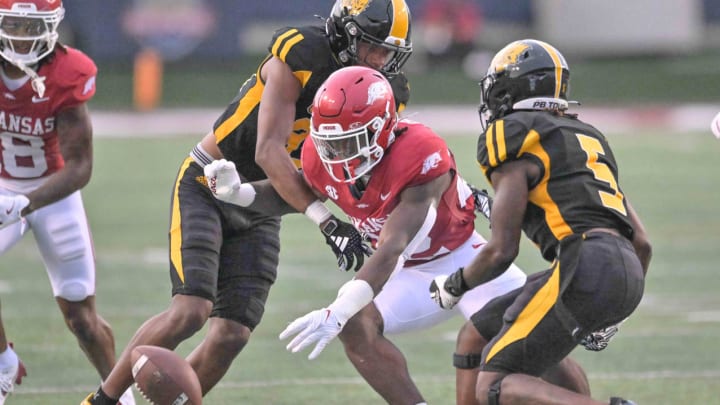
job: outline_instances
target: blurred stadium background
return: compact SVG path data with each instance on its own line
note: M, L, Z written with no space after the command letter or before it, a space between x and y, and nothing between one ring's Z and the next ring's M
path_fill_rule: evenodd
M598 355L579 351L574 354L587 370L597 399L621 393L643 404L720 403L720 362L715 350L720 333L720 307L717 248L720 244L719 190L720 173L715 165L720 147L709 131L710 120L720 109L720 3L716 0L515 0L407 0L413 14L413 40L416 50L406 69L413 90L407 113L447 135L465 177L475 184L487 186L474 161L475 137L479 129L476 107L479 97L477 82L494 52L509 41L529 37L548 41L564 52L572 72L571 98L583 102L577 113L606 132L620 162L623 188L645 221L656 249L642 305L606 351ZM121 1L65 0L66 20L61 26L63 41L87 52L99 65L97 96L90 102L96 131L94 176L84 195L94 235L98 265L98 303L101 314L113 324L119 351L143 321L167 306L169 295L166 253L167 206L171 183L180 162L221 111L265 53L272 31L279 26L320 23L313 15L328 16L333 0L129 0ZM381 402L346 361L338 343L331 344L317 361L286 353L276 337L289 320L328 303L349 275L335 271L329 251L301 215L285 217L280 277L271 294L264 322L221 384L205 400L211 404L364 404ZM99 382L61 321L31 237L27 239L0 259L0 295L6 328L31 373L7 404L45 405L75 404ZM423 333L398 337L396 341L407 356L412 373L431 404L452 404L454 397L453 372L449 361L460 319ZM161 91L156 102L144 107L135 102L134 84L138 55L150 49L162 57ZM518 263L530 273L546 267L532 245L524 244ZM470 8L446 25L444 12L454 2ZM201 333L177 349L186 355L202 337ZM489 237L486 224L478 219L478 229ZM447 27L465 27L454 37Z

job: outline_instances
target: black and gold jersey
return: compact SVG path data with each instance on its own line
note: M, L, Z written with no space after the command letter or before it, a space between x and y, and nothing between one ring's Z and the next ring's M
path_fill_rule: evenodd
M627 203L618 183L618 167L614 156L604 135L597 129L571 115L558 115L551 112L519 111L493 122L479 138L477 152L478 162L489 182L493 171L505 162L521 159L527 159L538 166L541 172L540 180L530 186L529 200L522 228L530 239L539 246L544 258L549 261L554 260L558 241L571 234L579 233L598 227L615 228L628 238L632 237L632 227L627 214Z
M234 99L214 124L214 132L217 144L226 159L234 162L240 173L249 181L267 178L265 174L255 161L258 115L264 84L260 78L260 69L270 57L275 56L287 64L302 85L301 93L296 105L295 122L287 144L287 151L300 168L300 152L305 138L309 135L310 121L310 109L316 91L330 74L342 67L332 52L323 27L316 26L294 27L283 28L276 31L269 46L270 53L260 65L257 70L242 86Z

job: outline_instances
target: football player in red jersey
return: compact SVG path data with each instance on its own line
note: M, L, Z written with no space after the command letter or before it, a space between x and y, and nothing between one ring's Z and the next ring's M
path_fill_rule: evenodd
M0 255L17 243L31 229L43 259L55 298L68 327L76 337L81 348L103 379L108 375L115 362L114 339L110 325L97 314L95 304L95 265L93 247L80 191L90 181L92 164L92 128L86 103L95 93L96 67L92 60L80 51L58 43L57 28L65 13L60 0L0 0L0 216ZM135 404L129 390L123 398L123 404ZM0 370L7 366L0 355ZM8 386L4 372L0 384Z
M492 233L488 243L470 263L447 278L434 280L430 286L432 297L444 308L450 308L464 296L501 275L517 256L522 231L539 247L542 255L552 265L549 269L531 274L523 288L491 302L464 325L458 336L458 346L472 347L473 343L483 346L480 370L476 383L476 394L479 404L609 404L591 398L589 394L579 394L546 383L537 378L581 344L590 350L602 350L621 322L633 312L641 300L652 249L643 225L619 184L617 163L606 137L597 129L567 112L570 74L567 62L559 51L545 42L527 39L511 43L496 54L482 83L481 108L484 131L478 139L477 161L495 191L494 207L490 218ZM632 401L613 396L610 405L631 405Z
M311 121L311 138L304 144L301 158L304 180L324 199L329 198L349 216L356 228L368 238L376 250L360 269L355 278L341 287L333 304L294 320L280 335L282 339L298 334L286 347L294 353L317 343L309 358L315 358L338 333L348 357L361 375L389 404L421 404L424 399L410 377L404 356L385 335L429 328L460 313L467 318L493 298L523 286L525 274L514 265L496 279L464 297L453 312L442 311L423 293L434 276L451 274L454 266L466 265L482 248L486 241L474 230L475 210L473 192L459 174L452 154L443 139L421 123L398 119L391 85L381 74L364 67L348 67L332 74L320 88L314 99ZM267 184L241 182L230 162L217 161L206 167L208 181L215 184L214 193L221 200L268 209L270 195L266 193ZM465 353L456 353L456 366L472 367ZM578 391L587 386L583 374L577 382ZM458 402L466 401L467 392L458 392Z
M234 163L240 175L250 181L268 178L282 196L299 212L303 212L317 225L336 256L341 269L361 266L368 249L352 225L338 220L297 175L302 145L309 132L310 107L316 90L331 73L346 65L360 64L379 70L396 80L401 79L400 69L410 55L410 12L404 0L337 0L324 26L285 27L276 31L268 47L269 53L214 124L212 129L182 161L172 194L169 251L172 298L168 309L145 322L137 331L108 378L96 392L88 396L84 404L113 404L118 395L133 383L130 360L131 349L138 345L155 345L173 349L208 323L207 335L187 358L199 377L204 395L219 382L248 341L255 327L260 323L269 291L276 278L280 243L280 218L224 203L214 198L205 179L203 168L214 160L223 158Z

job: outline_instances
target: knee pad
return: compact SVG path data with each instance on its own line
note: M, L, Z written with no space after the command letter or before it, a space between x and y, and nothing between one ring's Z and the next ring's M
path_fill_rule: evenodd
M70 281L63 284L60 288L56 293L57 297L59 297L71 302L77 302L82 301L87 298L90 294L86 287L86 285L80 282L74 281Z
M501 389L501 385L502 381L505 377L504 375L492 384L490 386L488 390L488 405L500 405L499 401L500 397Z
M479 367L482 359L482 355L473 353L464 355L453 353L453 367L460 369L474 369Z

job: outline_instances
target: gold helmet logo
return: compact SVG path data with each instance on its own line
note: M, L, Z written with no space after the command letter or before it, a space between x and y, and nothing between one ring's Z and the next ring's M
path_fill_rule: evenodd
M521 54L526 51L529 47L527 44L518 41L510 44L497 53L492 61L491 66L494 73L500 73L506 70L507 66L517 64Z
M357 15L364 11L372 0L342 0L342 7L347 10L349 15Z

